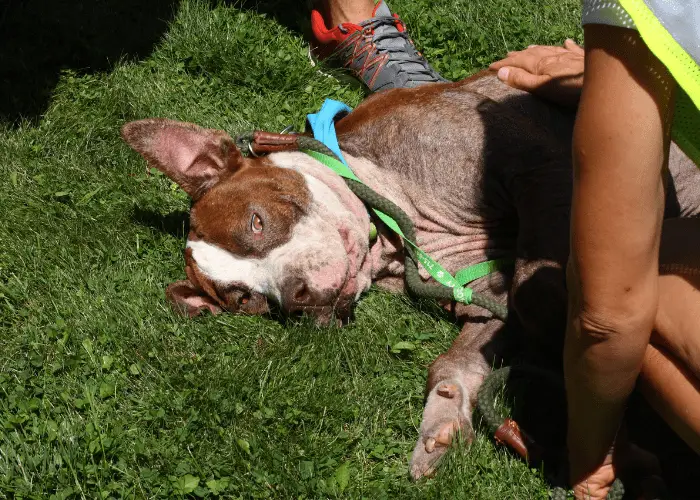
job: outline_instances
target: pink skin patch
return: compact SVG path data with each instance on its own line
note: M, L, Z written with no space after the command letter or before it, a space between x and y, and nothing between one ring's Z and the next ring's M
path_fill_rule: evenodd
M361 252L357 251L357 242L352 238L351 233L347 228L341 227L338 231L343 241L348 260L348 274L340 292L340 297L351 297L356 301L363 289L359 289L358 284L358 274L362 273L363 269L358 264L358 260ZM363 259L363 266L368 260ZM366 257L367 252L364 252Z
M314 203L319 205L319 209L324 211L324 220L335 226L343 245L345 254L340 260L347 260L345 275L338 287L337 281L340 262L336 261L330 269L326 267L310 274L310 283L322 289L332 284L337 289L341 287L339 301L354 301L371 286L372 274L372 259L368 259L369 251L369 216L364 205L349 189L342 178L328 168L303 153L276 153L268 157L278 167L293 169L303 174L307 180L307 184L312 194Z
M362 201L357 198L350 190L343 179L329 168L323 165L304 153L287 152L271 154L269 157L277 166L284 168L291 168L301 173L315 178L327 186L338 198L344 206L346 210L349 210L355 217L356 221L362 224L361 229L364 235L369 235L369 218L367 210Z

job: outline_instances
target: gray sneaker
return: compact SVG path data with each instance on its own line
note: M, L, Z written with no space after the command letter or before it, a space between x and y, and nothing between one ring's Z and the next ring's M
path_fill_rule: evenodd
M428 63L416 49L406 30L405 24L396 14L392 15L385 2L381 1L376 6L371 18L358 24L344 23L328 30L319 11L313 10L311 16L312 30L317 43L314 51L317 57L336 62L347 68L373 92L394 88L414 87L425 83L446 82Z

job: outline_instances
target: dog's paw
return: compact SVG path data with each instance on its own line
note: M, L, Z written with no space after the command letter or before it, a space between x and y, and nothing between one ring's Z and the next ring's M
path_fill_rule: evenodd
M474 437L469 410L469 397L461 382L455 379L450 379L438 383L429 394L423 414L423 418L420 429L420 435L411 457L410 470L411 476L415 479L432 475L439 460L444 454L455 436L460 432L463 439L466 443L471 443Z

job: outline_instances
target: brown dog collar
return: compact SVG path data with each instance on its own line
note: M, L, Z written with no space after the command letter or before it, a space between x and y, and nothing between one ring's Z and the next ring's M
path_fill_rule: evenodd
M247 151L253 156L259 156L265 154L276 152L298 150L298 134L274 133L257 130L252 133L252 140L245 141L248 144L239 144L239 148L243 151Z

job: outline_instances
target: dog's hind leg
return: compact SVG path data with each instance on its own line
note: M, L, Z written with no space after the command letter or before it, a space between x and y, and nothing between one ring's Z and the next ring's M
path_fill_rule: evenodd
M418 440L413 452L410 467L411 476L415 479L432 474L438 461L444 454L454 437L459 433L466 442L470 443L474 436L472 426L472 412L475 406L477 393L486 375L490 372L499 341L497 338L504 325L500 321L491 319L485 320L481 322L474 320L466 323L458 337L448 351L437 358L430 367L426 390L427 396Z

